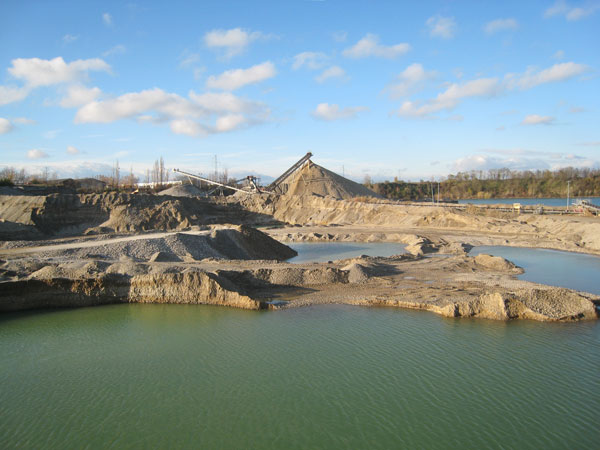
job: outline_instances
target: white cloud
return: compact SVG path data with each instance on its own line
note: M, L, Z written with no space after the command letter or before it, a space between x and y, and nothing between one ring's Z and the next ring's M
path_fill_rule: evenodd
M26 155L28 159L34 160L38 159L47 158L49 155L45 152L41 150L37 149L32 149L28 151Z
M12 86L0 86L0 106L19 101L23 100L29 93L31 89L25 88L20 88Z
M98 87L88 88L82 85L72 85L67 89L67 94L60 102L60 106L67 108L79 107L89 103L97 99L101 95L101 91Z
M426 24L429 29L429 33L431 37L439 37L445 39L449 39L453 37L456 31L456 23L453 17L445 17L438 15L437 16L433 16L427 19Z
M102 16L103 23L107 26L112 26L113 22L113 20L111 14L107 13L103 13Z
M515 84L522 89L528 89L542 84L567 80L583 73L588 70L588 67L584 65L571 62L556 64L549 68L537 72L534 68L528 68L525 73L516 77L512 74L508 74L509 84Z
M77 60L67 64L61 56L50 60L35 58L24 59L20 58L12 60L12 66L7 70L13 77L24 81L29 88L79 81L86 78L88 72L93 71L101 71L110 72L110 66L104 61L98 58L83 60Z
M348 107L340 109L339 105L336 104L320 103L312 114L315 118L320 120L331 121L343 119L351 119L356 117L357 113L362 111L366 111L368 108L362 106L352 107Z
M80 150L73 146L68 146L66 152L70 155L76 155L81 153Z
M157 88L146 90L136 93L128 93L114 99L102 101L93 101L85 105L78 110L75 117L75 123L110 123L118 120L135 117L149 111L158 113L160 115L170 117L200 116L204 113L192 103L176 94L167 93Z
M218 93L211 92L200 94L191 91L187 98L155 88L150 90L125 94L116 98L100 101L93 101L80 108L77 112L75 118L75 123L110 123L118 120L129 119L136 120L140 123L149 123L160 124L168 122L172 133L193 136L203 136L208 134L232 131L243 126L260 124L268 120L270 112L266 105L238 97L228 92Z
M73 42L77 40L80 37L73 35L67 34L62 37L63 42L68 44Z
M295 71L303 67L307 67L308 69L315 70L319 69L325 66L329 58L324 53L320 52L303 52L294 56L294 61L292 67Z
M238 28L234 29L226 30L219 29L208 32L204 35L204 43L208 48L220 50L224 51L224 58L230 58L243 52L250 43L265 36L260 32L249 32Z
M379 37L373 34L368 34L353 46L348 48L343 51L343 55L350 58L364 58L373 56L391 59L395 58L408 52L412 47L406 43L401 43L389 46L379 44Z
M117 44L108 50L104 52L103 52L102 56L107 57L114 55L123 54L127 51L125 46L121 44Z
M197 122L193 120L189 119L175 119L170 124L170 128L173 133L177 134L181 134L191 136L195 136L207 134L206 130Z
M574 7L563 0L557 0L554 5L548 8L544 13L544 17L548 18L556 16L564 16L569 21L576 21L593 14L600 8L600 3L589 3L583 7Z
M318 76L315 79L317 82L322 83L331 78L340 78L345 76L346 72L341 67L337 66L333 66L326 69Z
M538 71L531 67L523 74L507 74L501 83L498 78L482 78L469 81L461 84L457 83L450 84L445 91L439 94L434 98L423 102L405 101L397 112L398 116L428 118L437 112L453 110L463 99L473 97L493 97L515 89L526 90L542 84L563 81L574 77L585 72L588 68L584 65L569 62L555 65L549 68ZM400 84L400 93L409 85ZM415 66L414 71L417 78L420 71Z
M400 98L411 94L423 86L424 83L429 80L435 78L437 72L431 71L426 71L420 63L413 63L397 76L397 80L386 88L392 98Z
M515 30L519 27L517 21L513 18L508 18L504 19L498 19L488 22L484 27L485 33L490 35L501 31L510 30Z
M245 100L231 93L227 92L216 93L210 92L202 94L197 94L193 92L190 92L190 98L193 102L204 110L209 113L255 113L263 108L262 104Z
M29 125L36 124L36 122L35 120L23 117L18 117L20 118L15 118L13 121L14 123L22 125Z
M0 135L5 134L13 130L13 126L11 123L8 119L2 118L0 116Z
M540 125L538 124L548 125L553 124L555 120L555 118L550 116L542 116L535 114L531 114L533 115L527 115L520 124L525 125Z
M188 67L196 64L200 62L200 55L197 53L191 53L187 51L182 54L181 58L180 67Z
M497 78L482 78L473 80L460 84L456 83L452 84L443 92L433 99L423 103L419 103L410 101L405 101L397 112L397 115L411 117L427 117L435 113L445 110L451 110L457 106L462 99L473 97L492 97L497 95L503 90Z
M218 76L210 76L206 82L206 86L210 88L230 91L238 89L246 85L258 83L275 76L276 72L274 64L269 61L256 65L247 69L237 69L227 71Z
M232 131L239 128L246 123L246 119L243 115L239 114L230 114L225 116L219 117L216 122L216 130L219 132L223 132Z

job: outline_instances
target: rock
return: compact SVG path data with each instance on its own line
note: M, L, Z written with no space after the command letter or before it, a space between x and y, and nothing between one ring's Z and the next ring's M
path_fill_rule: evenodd
M476 264L491 270L504 271L513 271L516 269L518 269L516 265L509 261L501 257L484 254L478 254L474 259Z

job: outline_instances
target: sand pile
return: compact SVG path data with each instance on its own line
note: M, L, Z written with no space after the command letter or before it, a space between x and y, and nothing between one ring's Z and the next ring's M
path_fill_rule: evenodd
M237 226L228 228L221 228L199 234L177 233L159 237L110 241L99 241L99 245L42 251L37 255L43 258L70 259L102 259L115 261L125 257L140 261L164 262L168 261L173 262L191 260L200 260L208 258L221 259L252 260L283 260L296 256L297 252L259 231L246 226Z
M286 179L284 184L288 189L284 188L284 192L289 195L304 195L331 196L340 199L347 199L364 196L373 197L379 197L377 194L360 184L345 178L330 171L309 161L303 167L295 172Z
M197 197L203 195L203 192L197 187L191 184L184 184L180 185L177 185L165 190L159 192L157 195L165 196L180 197Z

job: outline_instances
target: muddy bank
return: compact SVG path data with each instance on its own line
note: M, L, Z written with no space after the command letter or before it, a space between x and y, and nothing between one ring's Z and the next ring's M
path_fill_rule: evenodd
M515 278L522 270L504 259L481 254L474 258L462 254L441 258L427 258L408 254L389 258L362 257L325 263L293 264L271 260L252 260L152 261L138 262L124 257L116 261L96 260L74 260L39 259L28 257L4 260L1 267L0 311L9 311L48 307L83 306L127 302L189 303L221 305L249 309L277 309L331 303L423 309L449 317L472 317L501 320L526 319L549 321L573 321L597 318L595 304L600 302L599 296L526 282Z

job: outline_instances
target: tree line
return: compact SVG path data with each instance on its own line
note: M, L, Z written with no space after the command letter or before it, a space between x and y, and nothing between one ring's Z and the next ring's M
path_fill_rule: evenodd
M513 198L535 198L566 197L568 190L571 197L600 196L600 169L578 168L569 167L553 171L548 170L526 171L515 171L508 169L494 169L486 171L479 171L461 172L447 177L439 181L433 181L406 182L397 179L380 183L364 183L373 191L389 199L402 200L431 200L432 196L437 200L439 191L441 199L451 200L470 199Z

